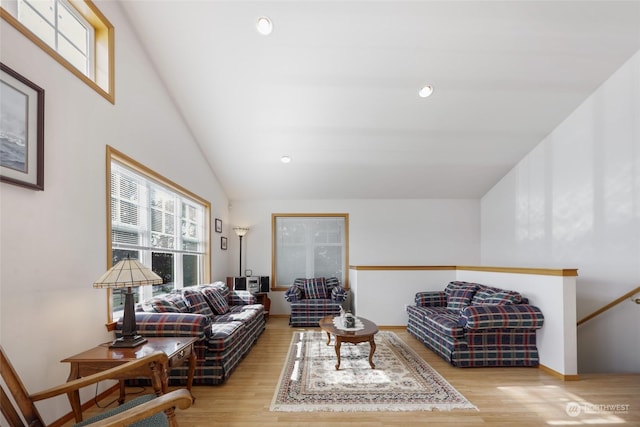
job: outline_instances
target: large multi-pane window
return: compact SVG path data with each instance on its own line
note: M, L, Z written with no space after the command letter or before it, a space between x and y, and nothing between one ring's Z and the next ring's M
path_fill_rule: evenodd
M199 284L208 279L208 203L189 196L146 174L138 168L134 168L112 157L110 161L109 191L110 199L110 225L112 265L126 257L138 259L162 278L163 284L136 288L136 302L176 289ZM113 319L117 320L123 308L124 298L124 290L111 292L111 310Z
M272 218L273 238L273 281L276 288L285 288L293 283L296 278L329 277L338 277L346 286L348 261L348 214L273 214Z

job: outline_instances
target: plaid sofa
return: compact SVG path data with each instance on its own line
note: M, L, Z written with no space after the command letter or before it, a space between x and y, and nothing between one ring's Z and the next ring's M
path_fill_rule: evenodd
M538 366L539 358L536 342L536 331L543 326L544 318L539 308L529 304L527 299L517 292L473 283L455 281L448 284L444 291L420 292L415 295L415 306L407 306L408 320L407 331L454 366L463 367L504 366Z
M289 322L290 326L300 327L301 326L318 326L319 320L328 315L339 316L342 303L348 298L348 291L340 285L339 281L336 277L328 278L321 277L306 279L301 278L295 279L294 284L285 292L284 297L291 305L291 313Z
M225 382L265 329L265 318L263 305L255 303L255 298L249 291L230 290L224 282L217 282L212 284L189 287L146 300L136 308L136 321L138 334L148 337L159 337L166 336L175 337L186 336L200 338L194 345L197 361L193 385L218 384ZM185 364L172 370L169 374L169 380L171 385L186 385L189 366ZM116 326L116 333L122 329L122 318Z

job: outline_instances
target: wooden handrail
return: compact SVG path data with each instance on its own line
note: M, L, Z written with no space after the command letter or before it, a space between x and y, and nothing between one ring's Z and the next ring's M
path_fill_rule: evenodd
M640 286L639 286L620 297L608 304L599 309L587 316L583 318L577 322L577 326L578 326L599 315L617 305L628 298L629 298L635 294L640 293Z

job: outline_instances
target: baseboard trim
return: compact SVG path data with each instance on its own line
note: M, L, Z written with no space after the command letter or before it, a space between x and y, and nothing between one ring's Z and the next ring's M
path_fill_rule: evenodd
M111 394L119 390L119 384L117 383L99 394L95 399L91 399L80 406L83 412L93 406L95 406L95 400L99 401L105 398ZM53 422L49 427L61 427L70 421L74 420L73 411L68 413L59 419Z
M580 380L579 375L575 374L576 375L566 375L556 371L544 365L540 364L539 364L538 368L546 373L547 373L555 377L563 380L564 381L578 381Z

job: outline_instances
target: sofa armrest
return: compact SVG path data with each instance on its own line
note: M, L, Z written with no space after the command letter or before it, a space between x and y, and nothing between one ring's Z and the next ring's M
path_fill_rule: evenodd
M287 290L284 294L284 297L286 301L291 302L295 302L301 299L302 299L302 291L298 286L292 285Z
M503 305L475 305L469 306L462 310L459 320L459 325L471 330L492 329L540 329L543 325L544 321L544 317L539 308L528 304L507 304Z
M414 299L416 306L421 307L446 307L447 303L447 299L446 295L444 291L425 291L416 293Z
M244 290L234 290L230 292L229 299L229 306L238 306L256 304L257 302L256 297L248 291Z
M202 339L211 335L210 321L205 315L190 313L158 313L136 312L136 324L138 334L147 337L197 337ZM122 318L117 322L116 329L116 336L120 337L122 326Z
M348 297L348 291L344 288L341 286L335 286L331 291L331 298L333 301L342 302L346 301Z

